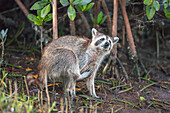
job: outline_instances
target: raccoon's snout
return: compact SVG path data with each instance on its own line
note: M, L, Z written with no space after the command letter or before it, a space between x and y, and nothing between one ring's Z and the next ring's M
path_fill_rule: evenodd
M104 47L105 49L109 47L110 43L109 42L105 42Z

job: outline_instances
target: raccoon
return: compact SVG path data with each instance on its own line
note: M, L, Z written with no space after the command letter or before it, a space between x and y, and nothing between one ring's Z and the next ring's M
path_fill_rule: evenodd
M44 68L48 70L49 70L47 75L49 78L56 79L54 75L57 73L60 73L59 69L64 70L64 72L67 72L65 76L61 76L63 77L68 76L71 77L68 79L66 78L69 82L67 83L72 84L74 83L74 88L71 90L74 90L75 86L75 82L83 79L87 78L87 80L86 84L89 91L92 96L96 98L99 98L96 94L95 90L94 81L96 74L97 71L101 63L105 56L109 54L114 44L118 42L119 38L117 37L112 38L104 34L99 32L95 29L93 27L92 32L92 40L89 39L85 37L73 36L64 36L54 40L45 47L44 50L38 69L39 69L39 78L36 80L38 84L42 86L45 84L44 77L45 77L44 72ZM73 61L66 57L67 52L66 51L59 55L51 54L58 48L64 48L73 52L75 56L74 57L76 58L71 58L78 62L78 65L73 62ZM59 61L59 60L57 60L62 58L66 60L60 61L61 64L62 65L57 65L57 61ZM67 73L68 69L72 69L71 71L77 73L71 74ZM70 78L74 78L73 75L77 79L72 79L75 81L69 81ZM51 68L48 66L51 65L51 62L55 66ZM46 58L51 60L50 61L50 62L47 62ZM69 68L64 68L71 64ZM56 71L51 71L49 69L52 69ZM77 65L76 66L72 68L73 65ZM30 81L29 85L31 83L31 79ZM32 80L32 82L35 81L35 80ZM55 56L55 58L52 57Z
M88 76L86 84L87 84L87 88L89 89L90 93L93 97L99 98L96 94L94 84L94 80L98 69L105 56L109 54L110 53L113 46L115 44L120 40L118 39L120 38L116 37L113 38L97 31L94 27L92 30L92 40L89 40L91 39L85 37L71 36L64 36L56 40L53 40L50 44L50 46L54 48L57 47L65 47L70 49L73 50L79 60L79 66L81 77L81 78L85 78ZM50 48L46 48L46 51L50 51L52 49ZM92 70L92 72L89 72L89 70ZM86 74L82 74L85 73L86 71ZM79 78L78 80L80 80Z

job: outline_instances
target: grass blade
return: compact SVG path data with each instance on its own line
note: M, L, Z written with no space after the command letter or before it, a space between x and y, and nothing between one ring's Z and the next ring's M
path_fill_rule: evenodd
M140 108L135 104L124 100L118 99L113 98L114 101L117 101L125 103L137 108Z
M154 83L154 82L146 86L141 89L140 88L140 92L141 92L147 88L155 84L156 84L158 83Z

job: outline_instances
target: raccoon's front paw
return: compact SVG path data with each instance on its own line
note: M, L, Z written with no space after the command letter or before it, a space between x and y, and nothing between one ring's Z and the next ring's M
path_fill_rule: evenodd
M84 72L87 72L89 76L88 77L92 74L93 70L92 69L88 69Z
M81 80L87 78L92 74L93 70L92 69L88 69L82 73L81 72L81 76L76 80Z

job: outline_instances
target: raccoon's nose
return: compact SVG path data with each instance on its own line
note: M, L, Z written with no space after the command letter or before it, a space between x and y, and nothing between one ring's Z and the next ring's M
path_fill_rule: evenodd
M110 45L109 42L105 42L104 47L105 48L106 48Z

